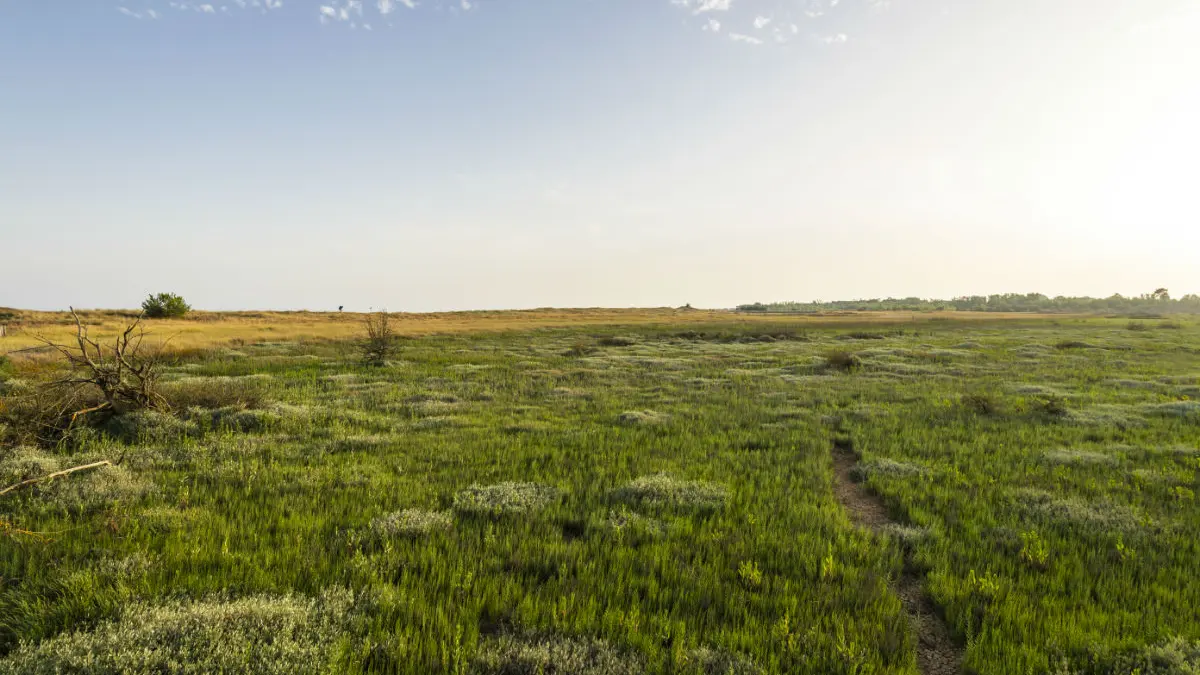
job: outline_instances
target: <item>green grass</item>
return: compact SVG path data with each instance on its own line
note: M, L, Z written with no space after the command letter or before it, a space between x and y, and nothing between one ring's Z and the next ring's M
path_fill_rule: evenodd
M171 392L181 403L173 420L147 414L73 436L59 449L0 448L0 481L4 484L96 459L124 457L120 465L0 496L0 662L0 673L68 670L92 653L96 672L153 671L173 655L226 670L368 672L916 673L916 641L892 582L913 565L965 651L967 668L980 673L1193 673L1200 665L1200 412L1194 398L1200 379L1200 325L1182 319L1177 330L1130 331L1124 319L883 327L873 334L766 324L589 327L413 338L385 368L361 367L349 343L260 343L205 353L171 370ZM900 522L877 535L855 528L833 496L830 450L836 437L862 455L857 475ZM10 363L0 379L23 375Z

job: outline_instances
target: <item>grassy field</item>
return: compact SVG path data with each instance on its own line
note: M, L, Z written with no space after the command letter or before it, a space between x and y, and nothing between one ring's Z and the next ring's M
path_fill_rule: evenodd
M166 377L175 415L129 414L99 430L77 429L56 448L9 445L0 449L0 486L99 459L121 463L0 495L0 672L165 672L191 662L198 671L476 673L916 673L925 641L898 589L902 578L914 577L972 673L1189 674L1200 670L1200 328L1197 321L931 315L778 318L681 311L549 311L400 317L401 353L383 368L360 365L349 337L359 329L352 317L298 314L203 318L158 326L189 336ZM880 528L861 528L835 493L834 446L853 455L855 476L893 521ZM0 367L0 392L11 400L28 391L38 362L23 355ZM22 327L61 330L61 315L27 316Z
M780 323L780 317L741 312L682 308L635 309L584 308L426 313L392 313L394 331L402 336L513 331L547 328L699 324L755 325ZM192 312L183 319L160 319L147 322L149 342L165 343L166 350L183 354L248 342L351 339L362 332L363 313L298 312ZM814 313L785 319L790 326L843 327L878 324L942 322L989 322L1046 318L1052 316L1021 313L918 312L845 312ZM76 327L70 313L11 310L0 307L0 322L8 325L9 337L0 340L0 355L40 347L43 338L59 341L71 341ZM80 314L94 337L111 339L138 314L129 310L80 310Z

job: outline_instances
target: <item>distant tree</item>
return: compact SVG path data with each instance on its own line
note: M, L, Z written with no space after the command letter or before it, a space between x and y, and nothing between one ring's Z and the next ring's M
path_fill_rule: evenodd
M179 295L171 293L160 293L150 295L142 304L143 314L149 318L176 318L185 316L191 309L190 305Z
M1167 288L1158 288L1153 292L1152 297L1155 300L1163 301L1171 299Z

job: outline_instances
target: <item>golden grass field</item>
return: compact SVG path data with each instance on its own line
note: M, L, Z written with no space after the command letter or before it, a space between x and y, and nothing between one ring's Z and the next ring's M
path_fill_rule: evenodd
M720 324L769 324L773 326L850 327L862 324L893 325L939 321L1006 322L1016 320L1062 319L1066 316L1023 313L925 312L831 312L800 315L788 314L759 314L719 310L659 308L613 309L604 308L546 309L417 313L392 313L392 328L397 334L410 336L472 332L487 332L580 326ZM212 312L194 311L187 318L144 320L148 343L166 343L166 351L190 352L227 345L232 341L252 342L343 339L362 334L364 314L348 312ZM0 338L0 354L36 354L43 338L58 342L71 341L75 332L74 318L67 312L3 310L16 316L7 321L7 337ZM137 316L136 310L80 310L79 314L93 339L109 340Z

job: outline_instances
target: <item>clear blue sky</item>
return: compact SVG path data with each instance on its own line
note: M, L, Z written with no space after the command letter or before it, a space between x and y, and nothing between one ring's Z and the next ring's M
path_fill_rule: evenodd
M0 0L0 307L135 306L149 291L176 290L202 309L370 307L421 310L554 306L730 305L753 301L1040 291L1054 295L1200 291L1200 40L1200 0L422 0L270 0Z

